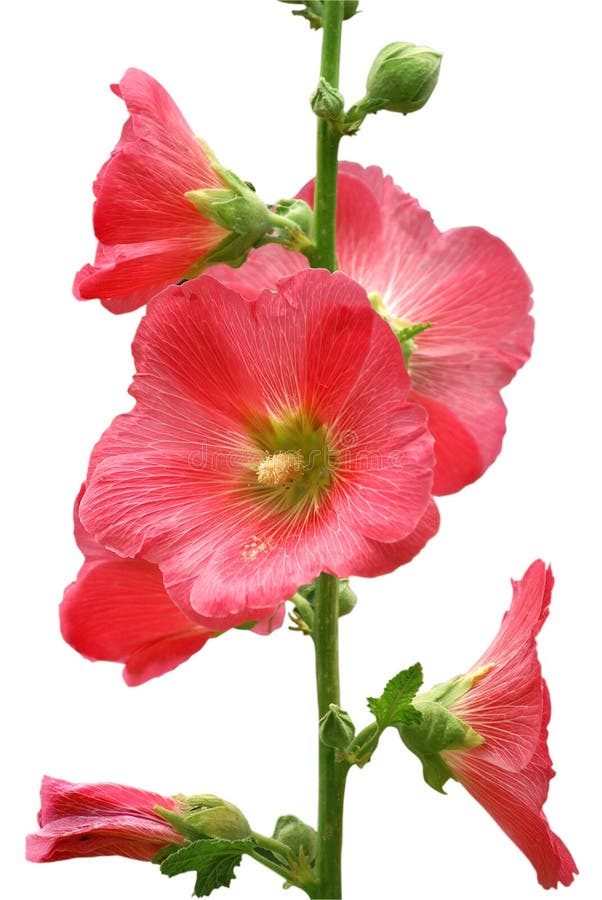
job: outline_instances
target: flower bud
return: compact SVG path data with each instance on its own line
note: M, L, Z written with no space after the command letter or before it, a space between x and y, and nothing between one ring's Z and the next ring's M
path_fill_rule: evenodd
M298 198L279 200L272 209L276 215L281 216L300 229L305 236L311 237L313 221L313 211L309 204Z
M342 119L344 108L344 98L340 91L333 87L326 79L322 77L318 86L312 96L310 101L312 109L316 116L326 119L327 121L336 122Z
M273 837L292 850L295 857L299 858L302 852L310 864L315 859L317 835L314 829L293 815L279 816L274 830Z
M194 840L202 838L215 838L232 841L243 840L251 835L251 828L244 814L234 805L214 795L195 795L188 797L177 795L175 799L179 802L181 813L177 814L161 808L156 809L168 822L189 840Z
M354 609L357 602L357 597L355 593L349 585L349 579L340 579L340 586L338 602L338 608L339 618L348 614Z
M417 46L411 43L397 42L388 45L380 51L373 63L368 75L366 86L368 99L379 102L379 108L406 114L422 108L430 97L437 83L442 55L429 48Z
M357 597L349 585L349 579L341 578L339 582L338 613L339 617L345 616L351 612L357 603ZM316 580L308 585L303 585L298 588L298 592L309 604L313 608L316 586Z
M326 746L343 752L347 750L355 734L355 727L348 713L335 704L330 704L329 709L320 720L319 725L319 731L320 741Z

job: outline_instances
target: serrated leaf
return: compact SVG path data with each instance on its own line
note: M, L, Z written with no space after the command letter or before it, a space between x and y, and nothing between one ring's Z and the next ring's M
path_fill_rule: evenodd
M199 897L209 896L216 888L227 887L235 877L234 870L241 862L242 854L249 851L253 846L252 840L229 841L217 839L195 841L186 845L170 855L161 863L161 872L170 877L189 871L196 871L197 878L193 895Z
M420 715L411 705L412 701L423 683L422 666L418 663L394 676L387 684L380 698L368 698L368 707L375 717L381 731L388 727L403 723L409 723L416 720L416 716Z

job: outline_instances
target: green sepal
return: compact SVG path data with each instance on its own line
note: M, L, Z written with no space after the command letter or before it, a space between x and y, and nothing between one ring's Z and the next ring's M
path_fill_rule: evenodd
M375 718L381 731L388 727L420 722L420 712L413 706L412 702L423 682L422 668L419 662L407 669L400 672L388 682L380 698L368 698L368 706Z
M169 877L192 871L196 872L197 876L193 896L200 897L208 896L219 887L228 887L235 877L234 870L240 863L244 853L250 853L254 847L254 842L250 839L238 841L230 841L215 839L207 839L187 844L165 858L160 865L161 872Z
M413 339L417 335L432 327L433 323L428 322L426 323L421 323L413 324L409 326L400 328L392 327L400 343L402 344Z
M274 829L273 838L282 843L290 849L296 859L300 860L302 855L312 864L316 856L317 834L314 828L308 825L294 815L283 815L278 818Z
M319 733L320 741L326 746L344 753L347 751L355 735L355 726L348 713L339 706L335 704L330 704L327 712L322 717L319 722Z
M419 699L421 702L428 701L439 703L446 707L450 706L454 702L459 699L471 689L475 681L479 679L490 667L484 667L474 672L459 675L447 682L438 684L428 691L421 694Z
M455 776L438 753L432 755L424 755L421 759L423 770L423 776L425 781L431 788L440 793L445 794L444 786L450 778L455 780Z
M154 810L186 838L195 841L200 839L215 838L231 841L245 839L251 835L251 828L245 816L238 807L214 795L206 794L189 796L175 795L180 807L179 813L157 806Z
M220 189L209 189L188 191L185 195L188 200L201 214L229 232L247 237L250 247L266 233L270 230L269 210L253 190L246 185L236 190Z
M418 721L401 723L397 726L402 740L408 749L422 761L425 781L436 790L443 793L443 785L453 774L439 754L443 750L471 749L484 743L484 739L467 724L452 714L442 703L429 699L423 699L428 695L422 695L415 701L414 706L421 715Z

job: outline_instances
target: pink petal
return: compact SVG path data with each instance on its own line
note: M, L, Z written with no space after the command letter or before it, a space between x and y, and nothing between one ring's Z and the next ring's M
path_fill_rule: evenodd
M181 280L183 274L199 257L203 251L193 235L193 240L158 240L143 244L109 246L99 245L94 266L86 265L76 275L73 288L76 298L81 300L97 298L117 303L120 312L127 311L121 307L136 308L139 296L149 299L169 285Z
M230 266L221 264L210 267L206 270L206 274L216 279L248 300L255 300L265 289L273 289L279 281L309 267L308 259L302 254L293 252L277 245L268 245L259 249L251 250L246 261L241 267L234 269Z
M42 807L38 819L41 827L65 817L102 816L118 813L147 816L154 820L164 822L154 811L154 807L158 805L175 811L179 808L175 800L145 790L113 783L78 784L46 776L42 779L41 796Z
M69 816L49 823L34 834L28 835L26 841L26 858L33 862L49 862L81 857L116 855L143 861L151 861L159 850L172 844L182 842L182 837L163 820L124 814L114 814L97 817Z
M485 738L485 744L473 751L474 757L514 771L524 768L532 757L542 729L544 685L537 655L536 638L548 613L553 579L551 571L540 559L532 564L519 582L513 582L513 600L509 611L505 614L499 633L487 650L470 670L475 671L484 666L493 665L492 669L463 696L452 704L450 710Z
M554 775L547 749L547 726L550 706L548 692L543 686L543 716L539 736L530 762L524 769L514 772L499 768L479 756L477 751L447 751L441 754L458 779L529 859L536 870L539 883L545 888L556 888L559 882L568 887L578 870L569 850L551 829L542 808L547 796L549 781Z
M60 609L62 637L78 652L90 659L125 663L124 678L129 685L139 684L173 669L203 647L213 633L188 620L168 597L159 568L143 560L121 559L85 563L75 582L67 588Z

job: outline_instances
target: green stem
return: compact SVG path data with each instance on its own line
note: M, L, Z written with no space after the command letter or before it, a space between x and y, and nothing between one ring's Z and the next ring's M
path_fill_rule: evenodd
M319 898L342 898L341 862L344 794L348 763L337 762L336 751L319 742L319 784L316 874L320 889ZM331 703L340 704L340 696L338 657L338 601L339 583L336 577L323 573L319 577L314 602L314 625L313 632L316 656L316 670L319 719L327 712Z
M312 267L326 268L333 272L337 267L336 254L336 217L337 163L338 147L341 136L334 131L327 120L319 118L317 132L317 165L314 207L314 239L316 248L311 258ZM325 5L320 75L334 88L338 88L343 9L343 0L330 0Z
M310 894L321 900L339 900L342 896L341 861L345 780L349 765L336 761L336 751L319 742L319 781L317 850L315 867L318 886L315 894ZM311 265L333 271L337 268L336 245L337 156L340 136L336 134L326 120L319 118L317 132L317 167L314 206L314 240L317 247L310 257ZM318 706L318 719L327 712L331 703L340 704L338 653L338 606L339 578L323 573L319 577L314 599L313 637L315 645ZM324 4L323 35L320 75L334 88L338 88L343 10L343 0L331 0Z

